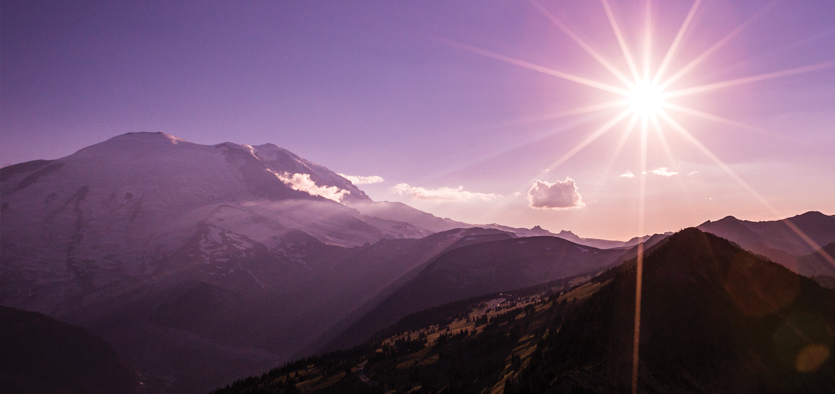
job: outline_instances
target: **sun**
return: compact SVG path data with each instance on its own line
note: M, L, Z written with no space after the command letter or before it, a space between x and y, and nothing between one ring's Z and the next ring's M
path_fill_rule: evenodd
M630 111L631 112L644 118L649 117L659 116L666 104L664 98L662 90L658 85L650 82L642 82L635 85L630 90L626 100Z

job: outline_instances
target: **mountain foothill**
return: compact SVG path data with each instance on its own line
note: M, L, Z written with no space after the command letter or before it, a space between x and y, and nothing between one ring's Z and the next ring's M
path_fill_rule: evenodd
M835 368L831 357L835 327L835 218L815 211L771 222L752 222L728 217L674 233L647 235L624 242L580 237L568 231L515 228L498 224L469 224L435 216L402 203L374 201L345 177L272 144L254 146L231 143L200 145L161 133L128 133L54 160L38 160L0 168L0 324L3 361L0 382L4 392L208 393L299 392L489 392L502 393L628 391L631 385L637 258L644 264L637 388L642 392L823 392L835 390Z

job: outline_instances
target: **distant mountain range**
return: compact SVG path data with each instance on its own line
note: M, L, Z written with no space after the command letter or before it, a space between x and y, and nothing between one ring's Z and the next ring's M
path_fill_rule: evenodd
M824 276L835 278L835 262L832 258L835 247L835 216L825 215L819 212L808 212L803 214L781 220L773 221L754 222L742 220L729 216L715 222L707 221L697 227L702 230L729 240L746 249L787 267L795 272L808 277ZM802 235L797 233L789 224L801 231ZM810 239L817 247L811 246Z
M87 329L106 340L154 388L160 383L168 394L205 392L240 377L261 372L288 360L359 343L411 313L492 292L510 291L555 280L586 280L635 257L638 243L659 244L671 234L649 235L624 242L582 238L566 230L554 234L537 226L531 229L469 224L431 215L401 203L375 202L343 176L272 144L254 146L226 143L211 146L195 144L161 133L129 133L83 149L65 158L22 163L0 169L0 305L39 312ZM751 223L728 218L699 226L823 283L835 279L831 264L787 233L780 222ZM816 212L788 219L822 246L835 242L833 218Z

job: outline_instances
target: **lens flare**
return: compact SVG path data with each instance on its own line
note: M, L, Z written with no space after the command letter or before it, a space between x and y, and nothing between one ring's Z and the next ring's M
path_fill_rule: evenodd
M574 75L493 52L443 39L438 40L473 53L619 96L618 101L561 112L552 117L559 117L620 107L624 109L603 126L593 132L545 170L551 170L565 162L631 115L623 135L607 165L608 171L640 118L640 148L641 173L639 193L638 235L644 235L645 216L647 145L648 124L652 123L667 154L672 159L672 152L662 132L661 120L671 129L699 150L776 217L783 217L772 204L755 190L666 111L670 110L683 114L709 120L739 128L768 133L759 128L687 107L670 101L680 97L707 93L736 86L826 69L835 67L835 60L806 66L696 86L678 87L674 90L667 90L675 83L681 84L683 77L770 9L777 1L770 3L716 43L669 76L665 76L675 57L680 54L679 48L703 0L695 0L659 66L652 65L652 14L651 0L645 0L645 21L642 53L634 58L608 0L600 1L628 69L619 70L553 14L535 0L530 0L534 7L567 35L619 81L623 85L615 86L586 77ZM637 394L640 358L641 298L643 244L638 245L633 351L632 392ZM818 348L810 347L797 357L798 370L813 370L830 356ZM835 267L835 259L792 223L786 219L785 224ZM635 59L641 59L642 76Z

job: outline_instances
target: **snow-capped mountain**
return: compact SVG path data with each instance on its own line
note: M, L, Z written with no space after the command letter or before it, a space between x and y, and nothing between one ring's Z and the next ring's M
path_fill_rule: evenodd
M119 136L57 160L31 162L2 168L2 298L6 303L57 315L66 307L61 301L69 296L96 297L90 294L120 280L152 281L164 277L187 273L209 280L216 276L231 276L256 288L278 282L258 276L285 276L283 264L303 270L308 263L294 235L299 230L329 245L356 246L386 238L418 237L428 233L411 225L367 217L333 200L370 201L366 194L337 174L272 144L253 146L226 143L210 146L195 144L163 133L133 133ZM271 268L248 266L252 261L260 261ZM59 299L47 296L60 288Z
M176 363L160 356L174 348L186 346L218 361L265 369L280 357L260 349L246 351L253 341L232 339L224 330L234 320L262 301L283 309L305 311L311 304L304 295L322 290L310 282L348 257L357 246L375 244L382 239L419 238L432 233L410 224L366 216L340 202L371 202L367 195L340 175L272 144L253 146L235 144L199 145L162 133L127 133L59 159L27 162L0 169L0 248L0 304L44 313L87 327L105 337L141 366L167 365L158 372L177 370ZM176 336L157 340L161 327L178 332ZM296 306L282 304L289 294L301 294ZM389 269L396 278L399 272L395 262ZM276 316L290 325L294 318ZM375 284L359 283L373 292ZM230 367L229 374L242 372Z
M434 216L399 203L375 202L343 176L272 144L253 146L230 143L200 145L161 133L128 133L55 160L39 160L0 168L0 305L40 312L84 327L107 340L146 377L159 380L171 392L205 392L222 383L267 369L310 348L318 338L331 338L445 252L464 245L530 235L555 235L538 227L530 230L491 225L484 228ZM556 258L550 264L558 265L565 262Z

